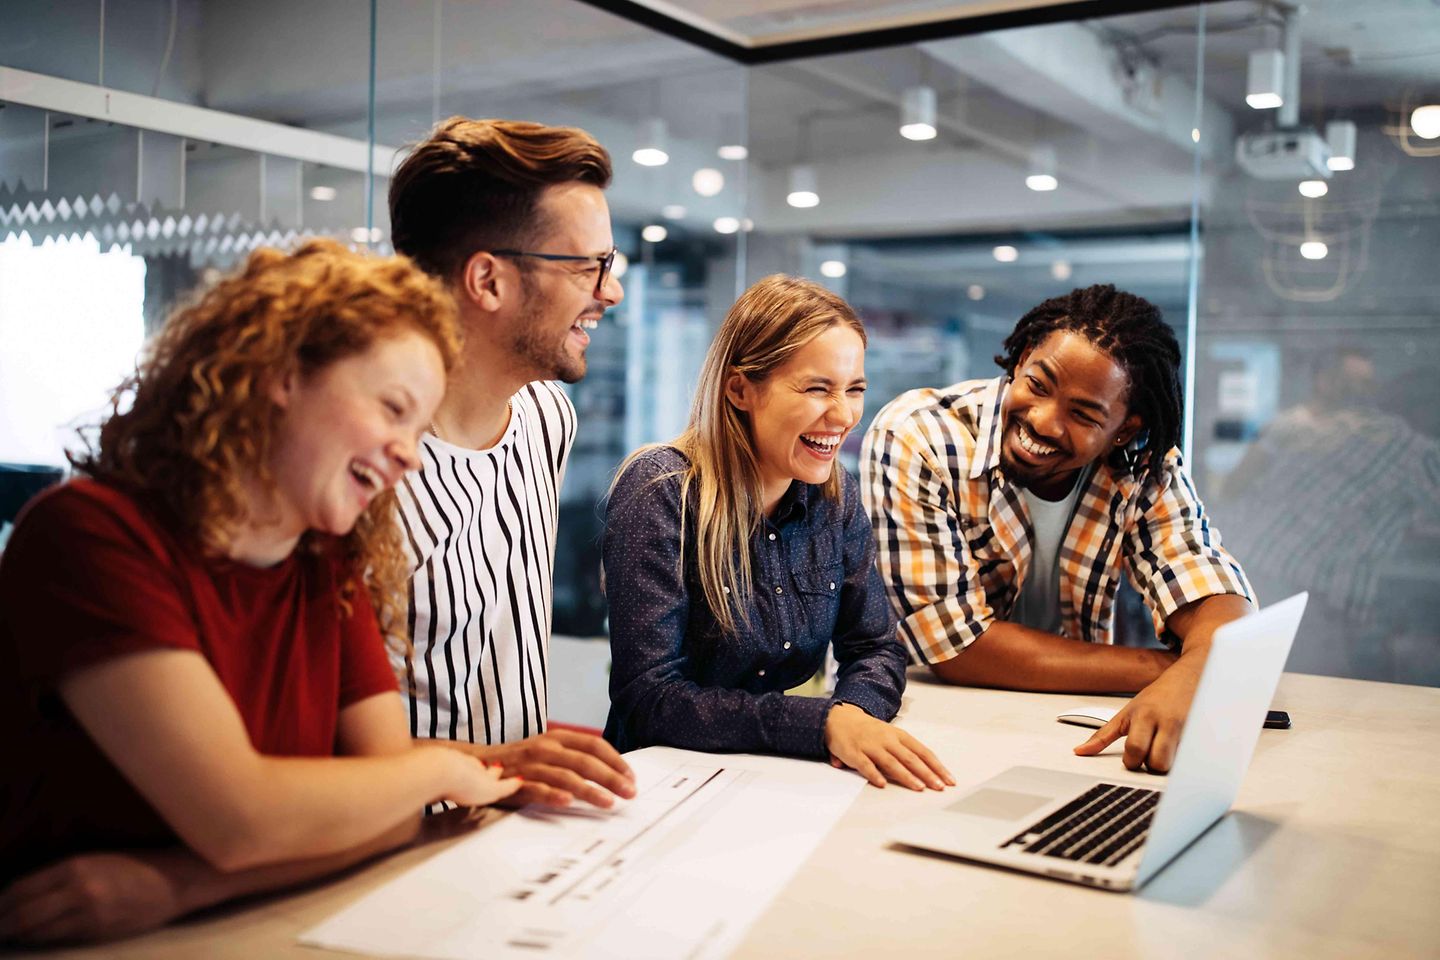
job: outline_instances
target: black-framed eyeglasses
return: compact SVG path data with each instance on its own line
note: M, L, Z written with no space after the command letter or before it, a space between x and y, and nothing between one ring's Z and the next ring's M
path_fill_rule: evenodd
M601 299L601 292L612 271L618 250L613 246L608 252L598 255L576 255L554 254L512 249L502 249L489 251L495 256L518 257L528 257L550 261L571 262L596 262L600 267L593 293L595 299Z

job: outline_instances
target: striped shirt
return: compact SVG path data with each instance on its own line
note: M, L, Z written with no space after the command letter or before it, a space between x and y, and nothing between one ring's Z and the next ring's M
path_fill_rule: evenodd
M576 426L575 409L557 383L535 381L513 396L508 428L496 445L480 451L457 447L427 433L420 447L422 466L397 487L400 517L406 537L412 574L408 617L414 653L409 663L394 657L396 672L405 677L412 736L493 744L510 742L544 732L547 724L547 665L559 492Z
M951 659L996 621L1008 621L1031 564L1033 529L1020 489L1004 476L999 463L1004 378L906 392L882 409L867 432L861 455L862 490L876 535L878 564L900 621L899 631L914 656L928 665ZM1109 462L1098 463L1085 485L1059 551L1061 623L1064 635L1092 642L1111 643L1113 602L1122 575L1127 575L1146 600L1159 632L1170 615L1187 603L1220 593L1254 597L1241 567L1222 547L1175 448L1169 450L1158 479L1141 477Z

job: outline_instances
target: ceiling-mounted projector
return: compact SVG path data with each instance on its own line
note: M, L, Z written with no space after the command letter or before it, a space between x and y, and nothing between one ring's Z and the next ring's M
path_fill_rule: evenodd
M1331 151L1325 139L1315 131L1306 128L1243 134L1236 141L1236 159L1241 168L1258 179L1275 180L1298 180L1330 177L1331 172L1327 164Z

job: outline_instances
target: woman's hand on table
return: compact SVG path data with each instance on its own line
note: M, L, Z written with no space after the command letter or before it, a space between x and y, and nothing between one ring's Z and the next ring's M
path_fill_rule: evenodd
M158 927L187 911L180 892L169 873L144 857L118 852L75 855L20 878L0 892L0 942L39 944L115 939Z
M931 751L906 731L871 716L859 707L846 703L838 703L830 709L825 726L825 741L833 767L854 769L875 787L884 787L888 780L917 791L928 788L937 790L956 784L950 773Z

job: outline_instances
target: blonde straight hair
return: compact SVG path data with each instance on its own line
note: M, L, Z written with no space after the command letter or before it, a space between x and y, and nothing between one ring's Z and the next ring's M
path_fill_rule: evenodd
M657 483L678 475L681 479L681 565L686 554L686 521L693 511L699 577L704 597L724 633L734 635L737 627L736 611L746 611L753 588L749 543L762 519L762 501L756 453L747 415L727 399L724 385L733 372L760 385L803 346L836 324L850 327L868 344L863 322L843 299L814 282L777 273L762 279L746 291L729 310L708 351L699 377L687 429L668 444L650 444L632 453L617 470L617 478L638 458L659 447L674 446L689 460L688 468L656 478ZM841 469L837 461L822 489L825 497L840 500Z

